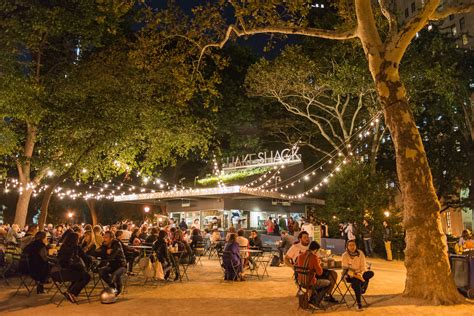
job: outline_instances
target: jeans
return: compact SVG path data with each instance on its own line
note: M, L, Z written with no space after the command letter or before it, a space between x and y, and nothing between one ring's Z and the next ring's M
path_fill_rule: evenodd
M122 277L123 275L126 271L126 267L120 267L114 270L109 266L105 266L105 267L100 268L100 276L104 282L106 282L109 286L109 287L117 289L120 292L122 289Z
M311 296L311 302L317 305L318 305L329 290L331 287L331 283L330 281L326 279L322 279L318 278L313 286L313 292Z
M62 269L58 272L52 273L52 278L57 282L72 282L68 289L69 293L73 294L74 296L78 296L79 294L88 283L91 277L86 271L82 271L69 269Z
M366 253L367 256L371 256L373 252L372 247L372 240L371 238L365 239L364 237L363 242L364 240L364 246Z
M361 303L361 294L365 293L367 289L369 281L374 275L374 271L365 271L362 276L365 281L366 282L363 282L357 278L352 277L347 277L347 281L351 283L351 286L354 291L356 297L356 301L359 306Z

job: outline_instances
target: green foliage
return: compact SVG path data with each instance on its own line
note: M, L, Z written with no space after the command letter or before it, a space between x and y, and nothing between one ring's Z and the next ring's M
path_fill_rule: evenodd
M361 223L364 218L381 222L384 216L383 212L387 210L392 197L395 192L390 188L384 175L379 173L371 176L370 169L367 165L353 162L341 168L340 172L336 173L329 183L327 190L325 211L328 219L336 215L337 221L353 221Z
M211 176L201 179L197 181L200 185L207 186L213 185L217 184L220 179L223 183L228 183L232 182L246 179L252 176L262 174L272 169L271 167L261 167L259 168L255 168L235 171L235 172L226 173L222 175L218 176Z

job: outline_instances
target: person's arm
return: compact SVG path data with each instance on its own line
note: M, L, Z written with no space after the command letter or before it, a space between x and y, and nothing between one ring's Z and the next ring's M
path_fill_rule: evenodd
M294 265L293 258L295 254L295 250L296 252L297 250L293 245L287 252L285 256L284 257L284 261L285 265L290 266L288 267L293 267Z
M315 271L317 276L321 276L323 272L323 269L322 269L319 257L315 255L311 255L315 258L312 260L315 260Z

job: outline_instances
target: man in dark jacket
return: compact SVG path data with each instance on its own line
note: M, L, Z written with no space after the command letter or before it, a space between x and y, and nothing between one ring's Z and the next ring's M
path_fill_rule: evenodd
M364 219L362 227L361 226L360 231L364 243L364 247L366 252L366 256L371 256L373 252L372 247L372 238L373 226L369 225L368 221Z
M117 296L121 293L123 289L122 282L122 277L126 270L126 259L121 245L119 241L115 237L111 231L106 231L103 236L104 242L100 250L101 263L101 267L99 269L102 280L107 283L110 287L115 289Z

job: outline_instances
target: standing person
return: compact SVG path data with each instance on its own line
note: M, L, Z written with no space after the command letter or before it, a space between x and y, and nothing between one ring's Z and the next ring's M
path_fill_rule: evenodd
M392 235L392 231L387 221L383 221L383 241L384 241L387 258L388 261L392 261L392 254L391 245Z
M285 218L283 218L280 214L278 217L278 224L281 231L286 230L284 231L288 230L287 224Z
M283 230L282 230L281 234L281 238L280 242L277 247L278 249L280 261L280 265L284 263L284 256L293 244L293 237L290 235L289 235L287 231Z
M269 217L267 221L265 223L266 228L267 232L267 234L271 235L272 233L273 235L274 229L274 223L272 219L272 217Z
M362 310L361 295L365 293L367 289L369 281L374 275L374 271L367 271L366 266L366 261L365 256L363 252L357 249L357 245L355 240L349 240L346 245L346 252L342 256L342 261L343 275L346 274L347 276L347 280L350 282L353 289L356 297L357 307L358 310Z
M349 222L350 223L347 223L344 229L344 231L346 238L347 241L356 240L356 237L354 231L355 229L353 223Z
M274 221L274 230L273 234L279 236L280 234L280 229L279 224L276 218Z
M372 236L373 228L368 222L366 219L363 219L363 224L360 230L362 237L366 254L366 256L371 257L373 252L372 245Z
M127 265L125 256L121 245L117 239L116 240L113 231L108 231L104 233L104 242L101 248L100 255L102 259L101 265L99 268L100 275L103 281L107 283L114 291L117 296L121 293L123 289L122 282L122 277L124 273L125 275Z
M195 218L191 227L191 229L199 229L200 231L200 225L199 220L197 217L196 220Z
M306 219L304 224L302 225L301 230L307 232L311 241L314 239L314 225L309 221L311 220Z
M58 252L58 262L61 269L51 274L52 278L60 282L68 281L72 282L64 296L72 303L77 303L77 297L84 287L87 285L91 278L89 274L86 270L86 265L91 263L91 258L83 252L79 245L79 234L72 232L67 235L64 240L63 243Z
M298 235L300 231L300 226L298 222L299 221L294 220L293 223L292 228L293 226L293 236L298 236Z
M293 235L294 235L294 221L292 217L289 217L287 225L288 229L288 234Z
M321 238L329 238L329 234L327 222L326 224L325 220L321 220L320 227L321 225Z
M188 229L188 225L186 223L184 218L182 218L181 222L179 224L179 228L182 230L186 230Z
M23 249L23 254L27 256L28 260L28 266L26 267L27 271L33 280L37 281L37 294L44 294L44 287L43 285L47 280L49 276L49 266L47 256L47 249L48 241L46 232L42 231L36 233L33 240Z

